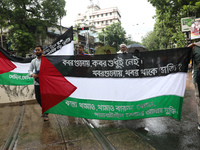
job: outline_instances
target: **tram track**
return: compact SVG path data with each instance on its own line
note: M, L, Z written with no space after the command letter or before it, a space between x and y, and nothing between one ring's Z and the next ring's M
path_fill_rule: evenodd
M93 134L98 141L100 143L104 150L116 150L116 149L112 144L100 130L96 127L95 126L94 124L87 119L82 118L83 122L86 124L89 129Z
M94 136L94 137L98 142L101 145L102 149L107 150L116 150L116 149L113 145L99 129L90 121L88 119L80 118L82 121ZM67 147L67 143L71 141L67 141L65 138L63 130L61 126L64 126L62 125L61 125L60 121L63 122L63 121L65 122L62 117L60 118L61 120L58 119L56 115L53 116L56 118L56 121L59 127L62 137L64 142L63 143L65 146L65 150L69 149Z
M16 142L18 140L18 136L21 128L23 124L23 119L25 111L25 104L19 106L19 108L18 113L15 119L15 121L11 129L8 137L2 149L3 150L11 150L16 148L17 147ZM116 142L114 146L113 144L102 131L89 119L79 118L78 120L82 122L83 125L85 125L85 127L89 129L90 133L92 133L93 134L92 139L94 139L99 143L99 147L101 144L102 149L107 150L116 150ZM67 127L70 126L70 123L65 119L69 117L65 116L67 117L63 117L58 115L51 115L55 117L51 119L54 120L55 124L57 124L58 128L57 132L59 132L61 133L60 140L59 139L56 143L49 143L48 143L47 147L50 146L51 148L51 144L54 146L57 145L63 145L63 148L67 150L70 142L75 142L83 140L92 138L90 137L86 137L83 139L78 139L76 140L72 139L68 139L65 137L69 135L66 135L66 133L65 128L69 128ZM40 147L42 147L38 145L38 149ZM41 146L44 147L44 145Z
M2 150L11 150L13 149L18 136L18 134L22 125L23 118L25 110L25 106L23 102L19 104L21 105L20 106L18 114L15 120L15 123L14 123L7 139L4 146L3 146Z

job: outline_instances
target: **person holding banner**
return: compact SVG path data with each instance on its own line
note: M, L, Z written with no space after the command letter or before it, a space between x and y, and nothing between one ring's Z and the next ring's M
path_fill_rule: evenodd
M192 47L192 51L193 67L192 75L193 79L193 83L195 88L195 97L197 105L197 109L198 121L198 130L200 130L200 93L199 95L200 91L200 41L196 43L190 43L192 44L188 45L188 47Z
M39 80L39 73L41 61L41 57L43 53L43 47L41 46L36 46L35 49L35 53L37 57L31 61L31 62L28 72L29 72L29 76L34 78L36 80L34 80L35 96L37 101L40 105L42 108L41 97L40 91ZM49 119L47 112L46 114L43 114L42 116L44 121L48 121Z
M81 56L88 55L84 53L84 46L81 44L80 43L77 47L78 53L77 51L77 55Z
M121 44L120 46L120 50L116 53L119 54L124 54L128 53L127 50L127 46L125 44Z

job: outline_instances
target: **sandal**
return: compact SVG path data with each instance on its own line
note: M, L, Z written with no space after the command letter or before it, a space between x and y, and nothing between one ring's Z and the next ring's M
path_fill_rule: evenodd
M49 121L49 117L48 116L44 116L43 118L44 122L47 121Z
M48 118L48 113L44 113L40 116L43 117L47 116Z

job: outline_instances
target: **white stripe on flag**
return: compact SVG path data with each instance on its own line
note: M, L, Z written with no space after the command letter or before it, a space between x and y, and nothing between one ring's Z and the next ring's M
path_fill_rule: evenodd
M59 50L52 54L49 55L74 55L74 45L72 40L71 43L68 44L64 46ZM18 73L28 73L28 70L30 66L30 63L21 63L10 61L17 67L13 70L9 72Z
M59 50L52 54L50 55L74 55L74 44L72 40L71 43L68 44L64 46Z
M184 96L187 74L185 73L173 73L175 74L170 74L166 76L143 78L83 78L69 77L65 77L66 79L77 87L77 90L69 97L76 98L84 99L99 100L123 101L134 101L143 100L159 96L168 95L174 95L182 97Z
M17 67L13 70L9 72L18 73L28 73L28 68L29 70L30 63L21 63L10 61Z

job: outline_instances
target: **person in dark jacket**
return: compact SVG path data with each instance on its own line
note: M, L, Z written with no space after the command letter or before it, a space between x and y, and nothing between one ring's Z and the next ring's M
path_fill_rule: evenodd
M192 73L194 88L195 86L195 97L197 105L198 122L199 125L198 126L199 131L200 129L200 93L199 95L200 91L200 40L199 42L190 44L189 46L188 44L188 47L192 47L192 51L193 67Z

